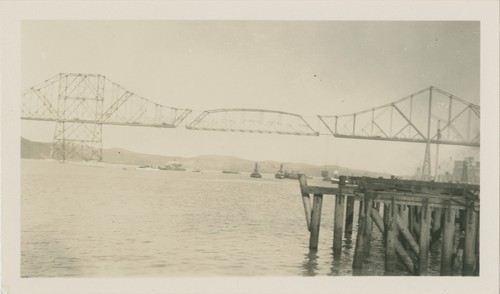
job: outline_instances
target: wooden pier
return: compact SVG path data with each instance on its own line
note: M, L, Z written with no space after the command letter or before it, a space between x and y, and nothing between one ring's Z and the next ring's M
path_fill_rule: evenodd
M332 195L335 201L334 216L334 226L333 251L335 256L341 254L343 237L352 235L354 222L358 221L355 249L352 265L355 272L361 270L370 250L372 230L375 226L384 235L385 254L384 275L395 275L397 263L404 266L410 275L428 275L429 257L430 250L441 250L440 274L445 277L458 272L465 276L479 275L479 185L460 184L361 177L350 177L340 176L338 186L309 186L305 175L300 175L299 180L307 227L310 233L309 248L313 250L318 249L323 199L324 195ZM354 218L355 201L359 202L358 219ZM313 196L311 207L311 195Z

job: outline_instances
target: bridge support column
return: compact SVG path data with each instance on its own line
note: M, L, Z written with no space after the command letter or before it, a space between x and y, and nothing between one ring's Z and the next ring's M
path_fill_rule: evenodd
M63 161L67 160L102 161L102 114L104 93L105 77L100 75L76 74L60 74L59 85L57 122L55 128L54 139L50 156L54 159Z

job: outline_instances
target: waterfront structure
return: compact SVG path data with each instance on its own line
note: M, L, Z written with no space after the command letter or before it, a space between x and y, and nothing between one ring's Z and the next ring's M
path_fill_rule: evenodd
M465 276L479 275L479 210L480 190L478 185L446 183L441 183L430 181L415 181L359 177L350 177L348 186L346 176L341 176L337 187L309 186L305 175L301 175L299 179L302 198L306 219L307 228L310 233L309 247L312 251L318 249L323 199L324 195L331 195L335 198L333 252L335 257L340 257L342 250L342 240L344 233L346 238L352 235L354 222L358 221L358 227L352 266L355 273L361 271L364 265L365 257L369 254L373 227L377 227L384 236L385 254L384 267L386 275L395 275L397 262L401 263L411 275L428 275L429 253L431 248L441 247L441 256L440 275L447 276L458 271ZM359 201L359 218L354 220L354 201ZM311 206L310 194L314 194Z

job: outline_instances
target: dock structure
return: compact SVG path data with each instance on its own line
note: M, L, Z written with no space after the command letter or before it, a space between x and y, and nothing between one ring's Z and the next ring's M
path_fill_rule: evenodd
M323 199L327 195L333 195L335 203L333 220L334 224L333 251L335 256L341 254L343 237L352 235L354 223L358 221L354 256L352 264L354 273L361 271L370 252L372 231L374 226L382 233L385 247L384 275L395 275L398 262L412 275L428 275L429 255L430 250L441 250L440 275L447 276L459 273L464 276L479 275L479 209L480 189L478 185L390 179L340 176L338 185L324 186L316 186L308 185L306 175L300 175L299 180L307 227L310 233L309 248L315 251L318 247ZM357 219L353 218L355 202L359 202L359 211ZM310 195L313 195L312 206Z

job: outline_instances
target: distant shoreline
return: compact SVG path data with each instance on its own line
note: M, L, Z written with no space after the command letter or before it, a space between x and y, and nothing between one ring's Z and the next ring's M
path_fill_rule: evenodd
M103 149L103 158L102 162L112 164L120 164L129 166L150 165L162 166L169 162L176 161L180 162L184 167L190 169L213 170L236 170L242 172L250 172L254 169L255 162L259 163L260 171L264 173L275 173L279 168L280 164L284 164L284 169L290 172L301 173L307 174L313 176L321 176L321 172L327 170L331 175L337 170L339 174L348 175L378 177L390 177L391 175L387 173L351 169L333 165L321 166L303 163L282 162L269 160L255 161L231 156L217 155L202 155L188 158L163 155L147 154L130 151L122 148L113 148L109 149ZM40 159L45 160L50 159L50 151L52 143L46 142L37 142L21 137L21 158L26 159Z

